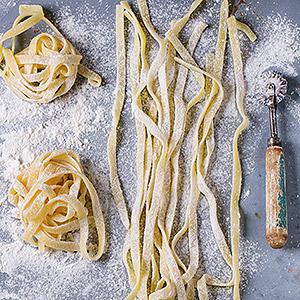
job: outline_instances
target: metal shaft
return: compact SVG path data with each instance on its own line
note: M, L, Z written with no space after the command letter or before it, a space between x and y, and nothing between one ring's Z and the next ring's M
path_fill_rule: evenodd
M270 129L271 137L276 138L278 138L277 120L277 110L276 106L274 107L270 107L269 110L270 127Z
M272 93L269 97L269 101L268 102L270 103L269 108L269 115L270 127L270 131L271 137L268 142L269 145L281 145L281 143L280 139L278 135L277 122L277 109L276 92L276 88L274 84L272 82L268 87L271 91L272 89Z

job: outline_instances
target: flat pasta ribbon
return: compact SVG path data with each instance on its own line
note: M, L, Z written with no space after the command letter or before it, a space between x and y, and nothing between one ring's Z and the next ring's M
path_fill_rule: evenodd
M104 250L105 238L105 227L100 202L94 187L87 177L85 176L78 156L75 152L66 150L56 150L58 151L48 152L38 157L26 168L18 175L15 182L9 191L8 196L9 201L18 208L18 214L24 228L24 240L38 247L44 251L45 247L54 249L74 252L77 251L84 257L91 260L98 260L102 255ZM96 230L97 240L97 244L91 244L90 239L93 232L93 237ZM79 232L78 240L73 232ZM91 232L91 228L96 229Z
M247 123L243 107L245 93L242 58L237 30L244 31L251 41L255 41L255 35L249 27L229 16L229 1L225 0L221 1L217 41L214 53L206 53L206 70L199 68L193 57L193 53L200 38L207 25L201 22L196 25L186 46L180 41L179 35L189 20L192 14L201 4L203 0L195 0L188 11L182 18L172 21L169 29L164 38L159 35L152 24L149 9L146 0L137 0L144 27L125 0L116 7L117 90L113 112L113 121L108 143L108 156L110 171L111 188L120 217L127 231L123 252L123 260L128 274L131 290L127 300L142 299L194 299L196 289L200 300L208 300L208 286L232 287L235 300L240 299L239 290L239 259L238 246L240 233L239 222L239 201L242 177L242 172L239 159L238 138ZM233 147L232 195L230 208L231 226L231 248L228 244L218 220L217 207L217 199L207 183L210 163L215 144L214 135L214 120L224 99L224 93L222 82L227 36L229 36L234 61L236 92L236 104L243 121L234 134ZM136 153L136 165L137 181L136 198L129 213L118 174L117 163L117 132L126 95L127 75L127 66L132 97L132 108L135 120L137 142ZM219 279L212 274L199 274L200 254L197 212L199 202L205 199L208 203L210 221L213 235L219 250L232 274L230 280ZM175 221L180 199L178 194L180 175L180 153L188 126L189 112L199 104L201 110L189 145L191 149L191 162L189 176L189 190L188 201L185 211L185 222L181 228L176 228ZM185 89L190 71L200 85L192 99L186 102ZM125 18L133 28L133 40L131 52L127 59L127 41L125 31ZM183 260L177 252L177 245L186 235L189 254L188 260ZM152 50L151 37L158 45L158 49L152 61L148 53Z
M89 83L97 88L101 83L101 77L96 73L79 63L83 57L77 53L73 46L44 15L43 8L38 5L20 5L19 10L19 15L14 22L12 28L2 35L0 42L0 73L8 87L20 98L31 102L48 103L69 91L73 85L76 79L77 73L87 78ZM33 27L41 21L45 22L55 34L42 33L33 38L28 47L15 54L15 38L22 33ZM11 39L11 48L4 48L3 43Z

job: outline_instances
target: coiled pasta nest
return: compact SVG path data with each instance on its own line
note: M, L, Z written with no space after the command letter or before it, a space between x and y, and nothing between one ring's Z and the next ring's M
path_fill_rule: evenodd
M42 7L37 5L21 5L19 9L19 15L16 19L12 27L2 37L0 41L0 61L2 65L0 69L0 75L4 80L8 87L19 97L28 101L42 103L47 103L68 92L74 84L77 73L87 78L90 84L94 86L100 86L102 77L80 64L82 56L77 53L73 46L44 15ZM15 37L29 29L41 21L43 21L53 30L54 35L47 33L42 33L33 38L28 47L15 54ZM11 38L11 48L4 48L3 43Z
M24 228L24 240L36 246L43 250L47 247L49 248L74 252L77 251L83 256L91 260L96 260L100 258L104 250L105 236L105 229L101 207L96 191L92 184L84 174L79 158L73 151L61 150L57 151L49 152L38 157L26 168L18 175L15 182L9 191L8 196L9 200L18 210L19 217ZM97 243L90 243L96 237Z

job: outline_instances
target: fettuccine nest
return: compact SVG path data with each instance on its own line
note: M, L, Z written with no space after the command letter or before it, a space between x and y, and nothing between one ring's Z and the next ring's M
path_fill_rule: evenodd
M42 7L37 5L21 5L19 8L19 15L16 19L12 27L2 37L0 41L0 63L2 62L0 73L8 87L19 97L28 101L42 103L47 103L68 92L74 84L77 73L87 78L90 84L94 86L100 86L102 77L80 64L82 56L78 54L72 45L44 15ZM54 34L42 33L33 38L28 47L15 54L15 38L41 21L43 21L53 30ZM4 48L2 44L10 38L12 43L11 48Z
M24 228L24 240L38 247L43 251L46 247L54 249L69 251L73 252L78 251L85 257L91 260L96 260L100 258L104 250L105 234L105 229L101 206L96 191L92 184L84 174L79 158L73 151L60 150L46 153L38 157L26 168L18 175L15 182L9 191L9 200L18 210L19 217ZM96 232L97 238L97 244L90 243L91 235L92 231ZM79 232L79 237L77 241L74 233Z

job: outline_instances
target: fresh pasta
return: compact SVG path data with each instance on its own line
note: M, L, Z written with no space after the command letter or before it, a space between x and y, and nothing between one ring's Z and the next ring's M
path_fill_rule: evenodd
M238 262L239 252L240 223L239 204L239 200L241 191L242 175L241 163L240 162L238 146L238 138L248 125L248 119L245 113L243 105L246 93L246 89L244 81L242 56L241 55L240 45L238 37L238 29L244 32L253 43L256 39L256 36L248 26L236 20L234 16L231 16L227 21L234 67L236 91L236 104L238 111L242 118L242 121L234 133L233 144L233 170L230 212L231 220L231 241L233 265L234 295L234 299L240 299L239 290L240 275Z
M9 200L18 210L18 215L24 228L24 232L23 239L28 242L36 246L41 250L47 248L75 252L80 252L83 257L92 260L98 260L102 255L104 250L105 240L105 227L100 202L94 187L87 177L85 176L78 156L75 152L67 150L58 150L43 154L37 158L17 176L16 181L10 189L8 195ZM92 243L96 235L97 243Z
M142 21L141 23L125 0L116 7L117 91L113 112L113 123L108 144L108 154L112 192L123 223L128 231L124 242L123 257L132 290L126 299L194 299L195 289L200 299L208 299L208 286L233 287L233 296L235 300L240 299L239 290L240 279L238 258L240 229L239 220L239 201L242 177L238 146L238 138L247 125L247 119L243 107L245 92L242 58L237 31L242 30L253 41L257 38L248 26L229 16L229 0L223 0L221 4L217 42L214 53L206 53L206 69L200 69L193 57L193 52L207 26L202 21L196 25L185 47L178 36L189 20L192 14L201 4L203 0L195 0L186 14L181 19L171 22L170 28L163 39L156 31L152 23L146 0L137 0ZM242 122L235 132L233 142L233 164L230 212L231 220L231 248L228 244L217 219L217 200L207 184L206 177L215 143L214 136L214 119L222 103L224 96L222 77L225 55L225 51L228 35L230 40L235 72L236 98L237 108L242 118ZM132 98L132 107L135 119L137 140L136 161L137 183L136 199L129 215L117 170L117 130L125 97L127 61L129 66L129 76ZM221 254L232 271L231 281L225 281L210 274L204 274L199 277L199 248L197 218L197 207L202 196L208 203L212 231ZM202 110L198 118L191 144L192 158L189 177L190 187L184 225L177 232L174 225L178 200L179 170L179 156L186 130L188 112L201 102ZM184 94L188 72L192 73L200 87L193 98L187 102ZM189 257L187 264L178 255L176 245L185 235L188 241ZM133 28L133 43L130 56L127 60L125 30L125 18ZM159 46L154 58L150 63L149 50L152 46L150 38Z
M19 15L14 22L12 28L3 34L0 41L0 75L4 80L7 86L20 98L31 102L43 103L47 103L68 92L74 84L77 73L87 78L89 83L97 88L101 83L101 77L96 73L79 63L83 57L77 53L73 46L44 15L43 8L38 5L20 5L19 10ZM31 28L42 21L54 32L54 35L47 33L40 33L31 40L28 47L15 54L15 40L17 36ZM5 48L3 43L11 39L11 48Z

